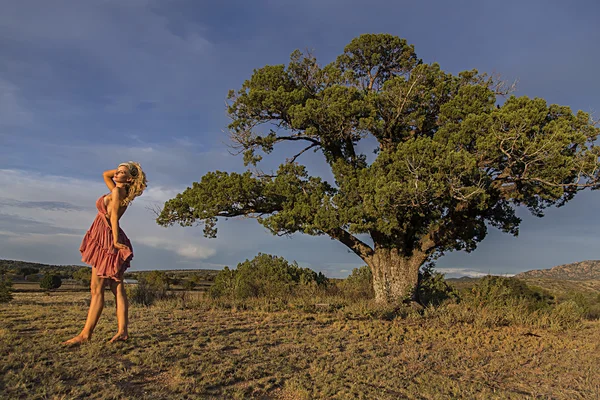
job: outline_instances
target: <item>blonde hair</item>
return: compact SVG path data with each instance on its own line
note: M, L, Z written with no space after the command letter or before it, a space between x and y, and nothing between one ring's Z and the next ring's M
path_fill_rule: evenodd
M140 164L136 162L131 161L119 164L119 166L126 166L133 180L127 187L127 193L126 197L122 200L121 205L123 206L127 206L137 197L141 195L147 186L147 182L145 174L142 169Z

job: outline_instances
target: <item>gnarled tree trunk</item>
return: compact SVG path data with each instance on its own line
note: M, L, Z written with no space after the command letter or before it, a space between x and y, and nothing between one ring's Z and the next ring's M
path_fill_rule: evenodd
M374 252L372 256L365 260L371 269L373 276L373 284L376 302L385 303L396 303L407 300L416 300L416 292L418 281L418 274L421 266L427 258L425 254L421 252L414 252L409 256L405 256L399 253L398 249L377 248Z

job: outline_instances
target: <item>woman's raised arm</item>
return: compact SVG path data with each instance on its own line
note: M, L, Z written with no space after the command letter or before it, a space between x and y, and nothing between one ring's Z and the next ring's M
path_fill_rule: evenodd
M115 174L117 170L113 169L111 170L104 171L103 176L105 182L111 193L116 186L112 178Z

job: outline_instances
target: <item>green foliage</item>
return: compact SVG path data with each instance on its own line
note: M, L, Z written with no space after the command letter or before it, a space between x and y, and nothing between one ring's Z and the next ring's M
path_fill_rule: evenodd
M50 274L59 275L62 279L71 278L73 273L77 270L81 268L81 266L71 265L53 265L28 262L16 260L10 260L0 259L0 269L5 267L8 272L15 276L23 276L28 282L38 282L41 280L38 276L39 274L43 275Z
M154 288L165 292L169 290L171 282L170 278L166 272L162 271L154 270L140 277L140 281L145 281L148 285Z
M27 278L27 276L39 273L39 269L38 268L26 267L21 267L19 271L23 276L26 280Z
M594 296L587 295L581 292L569 292L566 296L566 301L571 301L575 303L579 308L582 312L584 317L591 320L598 319L600 318L600 295Z
M215 298L227 296L232 297L236 294L237 278L237 271L230 269L226 265L217 275L213 284L210 289L210 295Z
M169 285L173 285L173 286L182 284L182 280L179 278L175 276L171 275L167 275L167 277Z
M457 290L446 282L443 274L436 271L434 271L433 265L429 264L422 269L419 273L419 283L416 296L421 305L426 306L438 306L444 302L450 300L455 302L459 300L459 295Z
M573 300L569 300L558 304L551 310L549 319L552 327L562 328L561 329L578 327L581 323L581 321L585 314L585 310Z
M51 274L50 273L44 275L40 282L40 288L48 290L58 289L62 284L62 280L59 275Z
M184 289L189 291L193 290L196 286L196 283L192 280L185 280L183 283L183 287Z
M328 285L328 280L321 272L317 273L307 268L300 268L296 262L290 263L282 257L259 253L255 258L238 264L234 271L226 267L216 276L214 285L209 289L212 297L227 297L235 299L261 298L272 299L284 299L294 294L300 288L308 286L324 286Z
M73 279L83 284L84 285L89 285L91 280L91 269L86 267L84 267L79 269L73 273Z
M512 306L516 300L521 301L531 310L547 308L553 299L553 296L541 289L535 289L528 286L522 281L516 278L509 277L493 276L489 275L484 277L471 289L470 298L473 303L485 306Z
M338 285L343 295L350 299L370 299L374 298L373 282L371 269L367 266L362 266L359 268L354 268L349 276Z
M274 234L283 235L298 232L314 235L327 235L345 244L369 265L375 253L397 251L412 266L405 273L416 279L420 265L453 250L473 251L486 236L489 225L516 236L521 221L514 210L522 205L539 217L547 207L564 205L584 188L598 188L599 148L594 143L600 131L585 112L573 113L569 107L547 104L544 99L510 96L500 105L495 97L508 94L500 82L473 69L455 75L443 71L438 64L424 64L405 40L388 34L364 34L352 40L334 62L322 67L312 55L293 52L288 65L269 65L254 71L238 91L230 91L228 113L232 120L229 128L233 144L243 153L245 164L256 164L277 145L287 142L294 151L279 167L276 174L211 172L166 203L157 220L158 224L191 226L200 221L208 238L217 235L217 218L252 216ZM300 155L309 150L321 153L334 176L331 182L309 175L306 167L298 163ZM380 266L388 272L377 277L392 276L392 261ZM368 246L356 235L369 235L375 246ZM278 126L277 132L261 125Z
M6 273L6 269L2 268L0 270L0 303L5 303L10 301L13 299L12 290L12 281L8 278Z
M150 271L149 273L138 276L138 284L134 285L128 285L127 289L128 299L133 303L148 306L152 305L155 301L172 298L169 292L170 286L170 280L167 274L163 271Z

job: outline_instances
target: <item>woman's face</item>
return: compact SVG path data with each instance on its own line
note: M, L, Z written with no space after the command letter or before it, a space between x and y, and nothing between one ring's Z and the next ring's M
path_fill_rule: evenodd
M129 168L123 165L119 166L113 178L115 182L120 183L126 183L131 182L132 178L129 171Z

